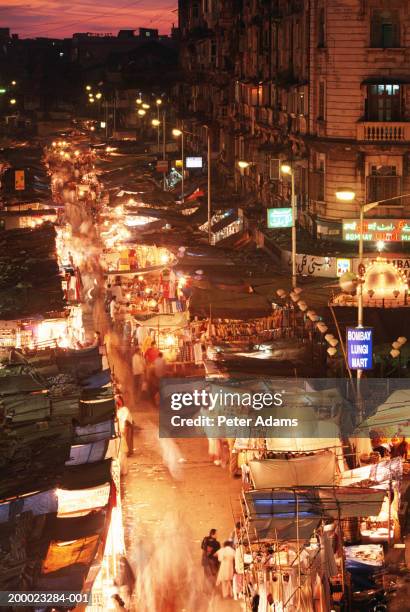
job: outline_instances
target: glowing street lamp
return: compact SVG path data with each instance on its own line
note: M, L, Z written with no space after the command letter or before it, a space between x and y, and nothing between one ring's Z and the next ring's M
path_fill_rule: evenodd
M158 98L157 100L156 98L156 105L161 105L162 103L162 99Z
M291 228L292 254L292 286L294 289L297 285L297 267L296 263L297 255L297 246L296 242L297 238L296 233L296 219L297 211L296 204L295 181L295 176L293 167L288 163L283 163L280 167L281 173L285 175L290 176L291 180L291 202L292 224Z
M142 104L142 100L141 98L137 98L136 100L136 104L140 105Z
M150 105L145 103L143 105L142 103L142 108L146 110L148 110L150 107Z
M142 108L137 111L138 115L142 117L143 116L146 114L146 111Z
M16 86L16 84L17 84L15 80L12 80L11 83L12 86Z
M151 122L154 127L159 127L161 123L160 120L157 119L153 119L152 122Z
M182 126L182 130L178 128L176 128L172 129L172 133L174 137L181 137L181 149L182 167L181 190L181 199L183 204L184 202L184 175L185 171L184 152L184 134L183 123Z
M95 96L98 100L102 98L102 93L98 92Z
M243 170L249 167L250 166L250 162L245 161L241 160L237 162L238 167L242 170Z
M289 176L292 175L292 168L289 164L283 163L285 164L281 164L280 169L282 174L289 175Z
M90 85L86 85L85 89L88 91L91 91L92 87Z
M17 102L15 98L11 98L13 99L10 99L10 103L11 105L15 105L16 103Z

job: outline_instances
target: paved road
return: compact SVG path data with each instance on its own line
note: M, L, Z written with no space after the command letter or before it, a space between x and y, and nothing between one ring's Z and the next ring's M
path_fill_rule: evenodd
M187 572L186 562L193 581L187 590L196 594L192 608L188 604L189 595L184 596L188 607L166 607L165 602L161 606L161 612L204 609L217 612L240 610L240 606L232 601L224 601L217 595L211 598L208 605L202 607L210 598L203 593L200 542L212 526L218 529L218 536L221 542L229 536L239 512L240 481L230 478L227 471L210 463L207 456L207 441L198 439L160 442L158 438L157 409L147 402L143 402L133 413L136 429L134 436L135 456L129 459L128 474L124 478L124 489L123 494L125 533L130 561L138 574L138 567L144 567L149 556L156 555L160 548L162 561L157 559L155 563L155 581L157 589L164 590L170 588L169 568L161 567L162 562L175 566L182 577ZM176 462L171 467L173 477L165 463L175 455ZM157 551L152 552L152 546L157 547Z

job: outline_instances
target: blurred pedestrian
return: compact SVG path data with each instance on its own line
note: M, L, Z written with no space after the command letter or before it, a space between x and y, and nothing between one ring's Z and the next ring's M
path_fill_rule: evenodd
M217 529L211 529L208 536L204 537L201 544L202 554L202 563L204 574L207 584L206 583L207 588L214 585L218 571L219 565L218 559L216 555L220 548L220 544L217 538Z
M133 355L132 360L132 370L134 382L134 387L135 399L138 400L141 392L142 382L144 377L145 367L145 363L143 358L139 347L137 347Z
M216 556L220 564L218 572L216 584L221 586L221 589L223 598L232 597L233 595L232 584L234 573L234 568L235 552L231 541L225 541L223 547L217 551Z
M128 457L133 455L133 419L131 413L129 409L125 404L123 399L121 395L116 395L117 414L121 435L124 439L126 444L126 453Z

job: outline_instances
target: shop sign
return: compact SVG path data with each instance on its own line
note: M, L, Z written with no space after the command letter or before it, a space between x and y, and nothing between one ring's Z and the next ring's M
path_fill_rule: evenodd
M15 190L18 191L24 191L25 189L25 171L23 170L16 170L15 173Z
M364 219L363 226L363 241L403 242L410 241L410 219ZM346 219L343 222L343 240L348 241L358 241L360 237L360 220Z
M157 172L163 173L167 173L169 165L167 160L159 160L158 162L157 160L156 168Z
M370 370L373 366L372 362L373 354L373 328L365 327L356 327L354 328L347 328L347 351L349 368L355 370Z
M337 277L341 277L346 273L351 271L351 261L350 259L342 258L337 258L336 262L337 266Z
M187 169L194 168L202 168L203 164L203 162L202 157L187 157L186 160L186 167Z
M289 206L289 208L269 208L267 211L267 228L272 229L287 228L292 227L292 210Z

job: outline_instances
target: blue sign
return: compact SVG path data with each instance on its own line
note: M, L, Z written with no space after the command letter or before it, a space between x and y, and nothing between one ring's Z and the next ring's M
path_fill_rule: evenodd
M268 208L267 211L267 227L272 229L279 228L287 228L292 227L292 208Z
M373 328L363 327L357 327L353 328L347 328L347 346L348 364L350 369L359 370L370 370L373 366Z

